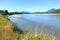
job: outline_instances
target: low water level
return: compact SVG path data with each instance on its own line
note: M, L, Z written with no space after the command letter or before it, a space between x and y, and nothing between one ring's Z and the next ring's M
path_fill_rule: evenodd
M18 15L23 17L21 18L16 18L10 17L10 20L19 28L25 31L29 31L31 33L53 33L55 35L60 37L60 15L56 15L44 14L20 14Z

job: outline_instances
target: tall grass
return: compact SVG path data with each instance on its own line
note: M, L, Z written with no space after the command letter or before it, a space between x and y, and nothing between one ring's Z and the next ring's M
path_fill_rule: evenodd
M19 34L17 31L16 33L12 32L3 32L1 38L0 36L0 40L55 40L56 39L54 35L49 35L45 34L43 35L39 34L41 35L33 34L28 34L30 33L23 34ZM36 35L37 35L37 36L36 37Z

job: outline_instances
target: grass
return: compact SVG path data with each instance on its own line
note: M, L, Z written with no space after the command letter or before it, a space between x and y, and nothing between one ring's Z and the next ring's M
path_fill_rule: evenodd
M20 34L18 31L14 32L13 29L14 25L4 16L0 14L0 40L56 40L56 37L54 35L42 34L32 34L28 33Z

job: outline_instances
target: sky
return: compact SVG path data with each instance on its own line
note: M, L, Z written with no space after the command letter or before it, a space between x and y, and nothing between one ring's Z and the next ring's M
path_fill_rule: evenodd
M50 9L55 8L57 9L60 8L60 0L0 0L0 10L8 10L10 12L18 11L19 12L23 11L32 12L44 12Z

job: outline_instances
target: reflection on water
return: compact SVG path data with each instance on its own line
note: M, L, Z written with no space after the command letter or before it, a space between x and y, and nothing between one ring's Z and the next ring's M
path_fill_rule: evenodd
M25 31L29 31L31 33L54 33L52 34L60 36L59 33L60 35L60 30L59 32L60 28L60 15L51 15L47 14L49 15L39 14L22 14L18 15L23 17L23 19L10 17L10 20L16 25L18 25L16 26Z

